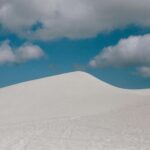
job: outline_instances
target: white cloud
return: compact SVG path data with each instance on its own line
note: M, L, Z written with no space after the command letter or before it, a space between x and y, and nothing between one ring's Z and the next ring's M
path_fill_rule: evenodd
M29 43L25 43L25 44L18 48L14 49L10 46L9 41L5 41L1 43L0 48L0 65L16 63L20 63L28 61L34 59L38 59L42 57L43 55L44 57L44 53L41 48L35 45Z
M124 39L120 40L118 44L114 46L110 46L103 49L95 58L90 61L90 65L94 67L106 67L110 66L117 67L136 66L150 65L150 34L146 34L148 35L138 36L132 36L126 39Z
M30 44L31 43L27 43L23 45L16 50L16 55L18 63L19 62L21 62L33 59L38 59L42 57L43 55L44 57L44 53L39 46Z
M150 72L149 73L150 69L148 66L150 66L150 34L145 34L147 35L139 36L132 36L126 39L124 39L120 40L118 44L114 46L110 46L105 48L94 58L89 63L91 67L101 68L106 67L125 67L132 66L138 68L138 72L142 75L144 76L148 76Z
M15 59L15 55L12 50L8 43L8 41L4 41L0 46L0 64L11 63L13 63L14 62L16 58Z
M150 67L145 66L143 67L139 67L137 70L137 71L139 74L140 75L144 77L149 78L150 76Z
M64 37L73 38L83 38L92 37L96 35L101 32L113 30L113 29L125 27L127 25L133 24L141 26L150 26L150 0L109 0L111 1L104 0L0 0L0 23L3 27L8 29L13 32L18 34L21 36L29 38L47 40L51 39ZM31 27L37 24L39 21L43 26L34 31L30 31Z

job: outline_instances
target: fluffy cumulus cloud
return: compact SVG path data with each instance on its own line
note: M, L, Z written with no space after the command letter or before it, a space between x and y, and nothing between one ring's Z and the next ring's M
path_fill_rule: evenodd
M44 56L44 53L41 48L35 45L28 43L26 43L18 48L15 48L15 49L10 46L9 41L5 41L0 44L0 65L9 64L17 63L21 63L34 59L38 59Z
M71 38L83 38L92 37L96 35L101 32L114 30L113 29L125 27L127 25L133 24L141 26L150 26L150 0L112 0L108 1L104 0L0 0L0 23L2 27L21 36L28 38L37 39L47 40L64 37Z
M118 44L114 46L110 46L105 48L94 58L90 61L90 66L93 67L103 68L104 67L125 67L132 66L138 68L137 71L143 76L147 77L149 76L150 78L150 40L150 34L145 34L147 35L139 36L132 36L126 39L121 39Z

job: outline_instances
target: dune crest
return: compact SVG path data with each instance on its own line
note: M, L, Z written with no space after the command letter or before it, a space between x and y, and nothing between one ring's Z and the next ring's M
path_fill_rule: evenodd
M79 116L84 116L91 115L108 112L114 110L119 109L128 105L141 102L148 100L148 96L146 95L143 96L139 90L126 90L114 87L104 82L99 80L91 75L90 74L78 71L79 72L74 72L45 78L26 82L4 88L0 90L0 117L1 123L6 122L25 121L29 121L34 119L43 118L63 117L70 116L74 117Z
M56 150L99 150L103 149L110 150L127 150L150 149L150 132L149 128L150 122L150 94L149 90L128 90L115 87L101 81L89 74L82 72L73 72L65 74L26 82L0 89L0 149L3 150L49 150L51 149Z

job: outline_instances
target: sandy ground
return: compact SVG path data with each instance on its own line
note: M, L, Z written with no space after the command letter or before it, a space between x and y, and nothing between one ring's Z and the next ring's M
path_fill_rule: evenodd
M114 87L103 82L86 73L80 72L75 72L47 78L31 81L0 89L0 150L150 150L150 90L127 90Z

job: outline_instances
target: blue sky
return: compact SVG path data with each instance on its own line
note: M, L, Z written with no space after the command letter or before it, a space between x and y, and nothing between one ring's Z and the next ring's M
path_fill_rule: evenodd
M17 7L21 8L23 3L25 8L27 3L23 0L20 4L15 0L14 3L9 4L18 9L11 9L12 13L7 15L0 15L1 28L0 33L0 87L2 87L30 80L54 75L78 70L82 70L92 74L98 78L116 86L124 88L150 88L150 82L150 39L149 35L150 31L150 25L146 21L150 20L149 16L145 15L145 20L141 19L146 8L141 10L143 13L139 14L138 20L135 15L139 12L134 8L134 4L130 11L130 2L121 3L116 0L111 4L114 8L113 12L120 7L124 8L124 12L119 15L114 14L109 21L105 21L105 20L110 12L105 12L104 16L99 17L98 13L103 13L102 8L98 8L95 4L100 5L103 1L89 5L90 2L87 0L85 4L80 4L80 0L78 6L81 10L79 14L84 12L84 18L81 17L78 24L78 14L75 13L71 14L62 21L60 10L54 13L54 17L58 18L51 24L49 24L53 21L51 17L45 17L46 15L44 11L41 13L32 16L27 19L23 12L22 20L19 16L15 16L17 11L21 11ZM71 0L73 3L68 2L68 4L63 3L61 6L70 11L68 7L73 5L75 0ZM89 6L96 9L98 11L90 13L85 9L89 9ZM86 18L87 11L88 15L95 16L96 20ZM128 8L131 13L135 14L130 18L127 12ZM44 9L42 6L37 5L37 11ZM95 21L93 24L87 26L86 22ZM14 19L10 26L9 18ZM42 18L40 21L35 18L38 16ZM104 23L99 22L99 20L103 20L104 17ZM56 3L52 0L50 0L51 4ZM105 5L106 9L108 7L106 3ZM0 12L3 10L0 6ZM45 4L48 0L44 0ZM76 23L75 27L72 23ZM3 5L5 6L5 0L4 1ZM74 14L76 19L74 21ZM121 16L122 20L119 20Z

